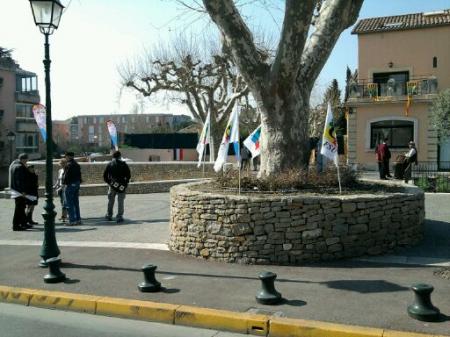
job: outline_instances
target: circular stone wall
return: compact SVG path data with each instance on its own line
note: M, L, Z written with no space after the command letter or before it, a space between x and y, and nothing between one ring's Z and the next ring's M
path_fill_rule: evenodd
M178 253L222 261L245 263L297 264L308 261L328 260L365 255L376 255L391 251L394 247L414 245L422 239L424 218L424 194L420 189L413 187L404 187L404 193L367 194L339 196L335 195L257 195L243 196L195 191L192 187L200 183L177 185L171 189L171 231L169 245L170 250Z

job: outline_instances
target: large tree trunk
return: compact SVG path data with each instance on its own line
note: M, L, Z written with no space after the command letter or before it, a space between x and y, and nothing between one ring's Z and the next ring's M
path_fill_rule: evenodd
M309 100L310 92L306 89L294 91L289 97L283 98L278 96L266 97L260 105L262 114L261 153L261 161L260 176L266 176L275 175L278 173L292 169L298 169L304 167L308 164L310 150L309 147L309 129L308 125L309 107Z

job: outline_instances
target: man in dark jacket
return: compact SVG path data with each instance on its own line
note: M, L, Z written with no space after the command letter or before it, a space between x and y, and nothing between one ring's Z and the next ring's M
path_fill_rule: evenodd
M107 212L105 217L108 221L112 221L113 210L116 194L118 201L118 210L116 218L117 223L123 222L124 205L124 201L126 194L126 189L130 180L131 176L129 168L125 161L121 160L121 154L118 150L113 153L113 159L107 166L104 171L103 177L105 182L109 185L108 196L108 201Z
M68 212L69 214L69 226L79 225L81 224L81 220L79 204L79 193L81 181L82 182L80 165L74 160L74 152L66 152L65 156L67 163L63 176L63 183L66 187L65 188L65 194Z
M27 224L27 220L25 212L26 204L26 190L28 174L27 164L28 158L27 154L24 153L19 155L18 160L14 161L10 167L10 181L11 197L15 199L15 209L13 219L13 231L23 231L30 228Z
M380 179L385 180L386 180L388 176L389 178L393 176L390 175L389 163L390 157L391 159L391 154L389 148L387 144L388 138L384 138L383 143L379 144L376 148L376 154L379 170Z

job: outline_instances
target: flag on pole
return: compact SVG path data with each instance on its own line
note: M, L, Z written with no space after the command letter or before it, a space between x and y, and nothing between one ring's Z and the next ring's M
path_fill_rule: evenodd
M227 160L228 151L230 143L233 143L236 155L237 160L240 161L239 136L239 117L237 109L234 109L230 116L222 139L214 166L214 171L219 172Z
M45 106L41 104L37 104L32 107L32 111L36 122L41 133L44 143L47 139L46 124L46 108Z
M322 140L322 145L320 153L329 159L334 161L335 165L338 166L338 147L336 135L334 128L333 116L332 111L331 105L332 104L328 103L327 113Z
M198 163L197 167L200 167L202 162L205 149L206 145L210 143L210 112L208 112L207 118L206 118L199 141L197 145L196 150L198 152L199 156Z
M111 139L112 145L117 152L118 150L118 143L117 130L115 125L113 121L112 120L108 120L106 123Z
M261 126L260 126L252 132L244 141L243 144L249 149L252 154L252 157L255 157L261 154L260 146Z

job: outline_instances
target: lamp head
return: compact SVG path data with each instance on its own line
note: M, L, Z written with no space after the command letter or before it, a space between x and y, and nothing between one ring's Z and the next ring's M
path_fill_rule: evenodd
M41 32L48 35L52 34L54 30L58 28L59 24L63 11L64 7L59 0L29 0L30 2L34 20L36 25L39 26Z

